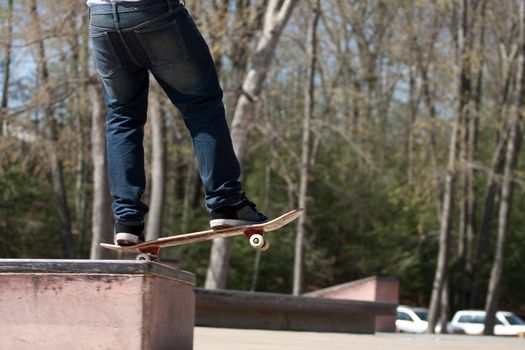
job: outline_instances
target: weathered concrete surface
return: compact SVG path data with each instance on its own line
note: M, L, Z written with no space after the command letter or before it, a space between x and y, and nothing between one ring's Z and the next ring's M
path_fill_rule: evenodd
M525 350L525 339L515 338L447 335L412 335L389 333L381 333L374 335L364 335L333 333L296 332L282 331L241 330L198 327L195 330L194 350L261 350L265 349L278 350L317 350L321 349L338 350L471 350Z
M399 299L399 282L397 278L382 276L374 276L370 277L338 285L304 294L306 296L347 300L352 300L375 301L395 303L397 306ZM375 321L375 332L395 332L396 329L395 324L396 316L393 312L391 315L377 315Z
M340 300L269 293L259 293L224 290L214 290L196 289L196 325L200 326L251 329L257 329L356 333L374 333L374 324L376 315L395 315L396 303L380 302Z
M117 350L173 349L175 344L177 349L189 350L193 348L194 302L193 284L195 279L191 274L171 269L154 263L129 261L90 261L0 260L0 313L2 320L0 327L0 346L1 350L48 349L108 349Z

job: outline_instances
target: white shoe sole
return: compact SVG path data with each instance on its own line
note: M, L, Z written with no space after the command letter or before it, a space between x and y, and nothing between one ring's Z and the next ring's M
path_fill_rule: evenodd
M115 244L120 246L131 245L137 244L140 238L136 235L128 233L124 233L120 232L122 233L117 233L115 236Z

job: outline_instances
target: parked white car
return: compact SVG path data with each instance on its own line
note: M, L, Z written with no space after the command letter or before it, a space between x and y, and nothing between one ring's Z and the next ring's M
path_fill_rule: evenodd
M395 324L397 332L412 333L422 333L426 332L428 325L428 309L424 308L410 307L401 305L397 307L397 315ZM454 334L464 334L463 328L454 327L449 323L447 326L447 332ZM441 333L441 326L438 324L435 329L435 333Z
M466 334L477 335L482 334L484 329L484 324L486 315L485 311L475 310L462 310L457 312L452 319L451 324L464 330ZM521 334L525 334L525 322L516 315L511 312L499 311L496 314L496 323L494 329L494 335L500 335L513 336Z

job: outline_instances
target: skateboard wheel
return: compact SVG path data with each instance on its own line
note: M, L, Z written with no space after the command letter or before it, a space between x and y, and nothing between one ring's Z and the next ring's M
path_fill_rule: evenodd
M264 243L262 247L261 247L257 249L263 252L266 251L270 248L270 242L268 240L264 240Z
M150 255L149 255L145 253L141 253L136 256L136 260L141 261L151 261L151 259Z
M255 234L251 236L249 240L252 247L256 249L259 249L264 246L265 242L265 241L262 235L260 234Z

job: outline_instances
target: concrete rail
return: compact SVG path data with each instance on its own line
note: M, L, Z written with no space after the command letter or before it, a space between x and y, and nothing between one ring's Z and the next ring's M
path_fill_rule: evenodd
M395 315L396 303L341 300L268 293L259 293L222 290L215 291L202 289L196 289L196 326L203 326L233 328L308 331L325 332L366 333L374 333L375 317L379 315Z

